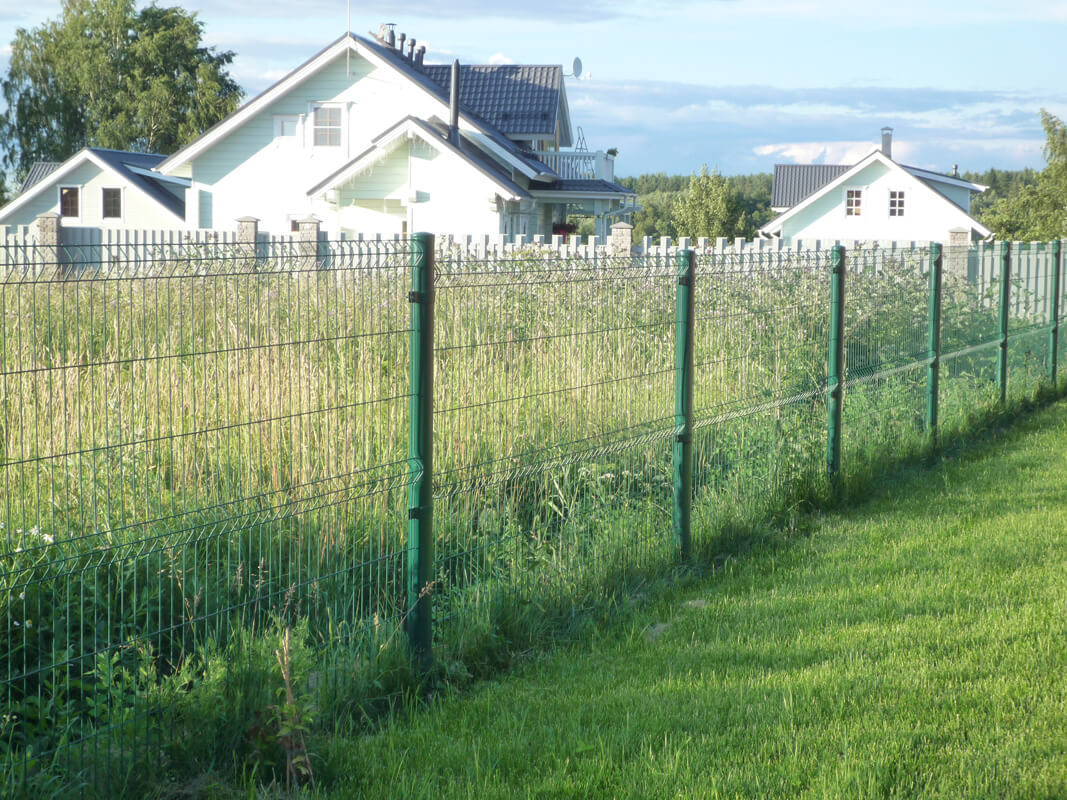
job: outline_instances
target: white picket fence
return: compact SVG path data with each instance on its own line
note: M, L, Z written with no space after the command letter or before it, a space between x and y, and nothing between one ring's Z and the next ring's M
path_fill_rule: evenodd
M621 255L669 259L685 248L694 250L699 258L732 257L755 266L765 258L797 252L824 251L840 243L849 250L878 251L885 257L895 251L914 253L929 246L929 242L899 241L829 241L805 239L788 242L776 239L645 238L620 252L611 242L594 236L464 236L438 235L435 242L438 260L458 261L505 257L518 251L538 251L544 255L595 261ZM306 244L293 234L279 236L258 233L253 252L234 230L140 230L60 227L60 252L44 258L69 268L93 266L105 272L118 267L127 276L169 259L209 263L214 259L250 258L283 263L296 257L307 257ZM1038 243L1012 243L1012 273L1016 303L1038 307L1050 294L1049 246ZM946 272L966 276L971 284L992 291L999 277L999 242L980 242L967 248L945 248ZM353 256L374 258L383 254L397 255L405 249L402 236L359 236L330 242L321 231L316 252L322 266L329 267L333 258L349 264ZM42 261L36 226L5 227L0 238L0 274L18 275Z

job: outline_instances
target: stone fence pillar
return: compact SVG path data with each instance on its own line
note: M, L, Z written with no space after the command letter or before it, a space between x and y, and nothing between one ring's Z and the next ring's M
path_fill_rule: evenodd
M237 239L236 256L242 267L250 271L258 270L258 254L257 250L258 228L259 219L251 216L246 216L237 219Z
M59 214L54 212L39 214L36 219L37 231L37 246L35 250L34 266L36 275L46 275L58 273L60 266L60 252L62 229L60 222L61 218Z
M611 232L609 242L609 249L612 254L619 255L629 255L632 247L633 226L628 223L619 221L611 226Z
M948 246L943 258L943 274L952 275L967 279L969 266L969 250L971 242L971 232L969 228L952 228L949 232Z
M318 269L318 243L321 221L313 216L297 220L297 238L298 268L302 270Z

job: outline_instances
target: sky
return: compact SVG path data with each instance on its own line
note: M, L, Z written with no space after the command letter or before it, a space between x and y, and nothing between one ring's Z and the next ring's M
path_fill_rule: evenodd
M563 64L569 74L575 56L582 58L583 74L565 79L572 118L591 150L618 149L617 176L657 172L688 175L704 165L728 175L771 171L775 163L853 163L878 145L882 126L894 127L893 156L898 162L939 171L1040 168L1044 165L1040 108L1067 120L1067 0L704 0L700 2L660 2L656 0L545 0L507 4L499 0L407 0L403 3L351 1L351 31L365 35L387 21L427 46L427 62ZM251 98L349 29L347 0L191 0L179 4L199 15L206 45L236 53L230 72ZM11 42L17 27L31 28L60 15L59 1L0 0L0 68L6 74Z

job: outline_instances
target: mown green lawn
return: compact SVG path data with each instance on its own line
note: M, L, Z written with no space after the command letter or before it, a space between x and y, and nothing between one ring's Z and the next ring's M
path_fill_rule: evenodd
M655 601L600 637L527 663L509 674L388 724L376 735L336 739L315 756L329 773L349 775L330 795L409 798L494 797L1067 798L1067 403L1060 402L968 454L882 485L876 496L847 510L804 521L797 531L759 539L751 551L725 560L714 573Z

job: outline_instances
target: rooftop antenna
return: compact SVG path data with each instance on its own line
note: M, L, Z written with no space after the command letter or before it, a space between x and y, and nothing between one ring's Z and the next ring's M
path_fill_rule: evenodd
M574 57L572 64L572 74L565 74L564 77L573 77L576 79L580 79L583 71L583 65L580 57Z

